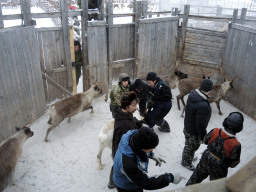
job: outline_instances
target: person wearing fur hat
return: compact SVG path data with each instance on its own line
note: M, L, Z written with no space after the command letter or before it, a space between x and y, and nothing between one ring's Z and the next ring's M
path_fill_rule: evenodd
M112 157L114 158L116 152L118 148L119 143L123 134L130 130L137 129L141 128L142 126L143 121L140 121L133 117L133 113L137 110L137 97L135 92L131 91L132 92L127 92L122 95L121 100L121 109L119 108L113 108L114 112L114 120L115 118L112 146ZM111 171L109 181L108 188L114 188L115 186L113 182L113 169L111 169Z
M217 128L213 129L205 136L203 141L207 146L207 148L202 155L201 159L192 175L191 176L186 185L190 185L202 182L205 179L210 175L210 180L214 180L222 178L227 176L229 167L233 168L237 166L240 161L241 147L240 143L235 136L238 132L242 131L243 127L244 118L242 114L238 112L232 112L224 119L223 124L224 130Z
M76 40L75 42L74 40L74 47L75 55L75 59L76 67L75 65L76 73L76 83L78 86L79 79L81 76L81 68L83 64L82 55L80 42Z
M158 77L155 72L151 72L147 74L146 80L150 88L149 89L149 96L148 107L147 105L148 110L145 119L144 119L150 128L153 128L155 124L159 126L158 129L163 132L170 132L170 128L168 123L164 118L169 112L172 106L172 94L170 89L167 83Z
M112 109L116 108L120 108L121 106L121 99L122 95L126 92L129 92L129 88L131 83L130 82L130 77L125 73L121 73L119 76L119 80L118 84L113 87L110 93L110 100L111 98L110 105L110 110L112 113L113 118L114 117L114 113L113 115L114 110Z
M188 96L187 103L185 111L184 126L185 144L182 154L182 160L181 165L189 170L193 171L196 169L192 163L195 153L198 149L200 145L200 141L202 141L207 132L206 131L207 126L211 116L211 107L208 101L208 95L213 87L213 82L209 79L204 79L201 84L199 89L193 89Z
M113 178L118 192L143 192L143 189L150 190L154 190L162 188L167 186L171 183L178 184L185 177L182 177L178 174L167 173L157 176L148 176L147 173L149 158L155 161L157 165L161 166L162 162L166 162L162 158L158 157L153 151L157 146L159 142L159 139L156 133L151 129L147 127L143 127L137 130L131 130L122 136L121 140L119 144L118 149L115 155L114 162L114 173Z
M140 79L136 79L131 85L129 90L135 92L137 96L139 104L139 109L140 115L144 117L146 114L146 107L148 98L149 88L148 84L142 80Z

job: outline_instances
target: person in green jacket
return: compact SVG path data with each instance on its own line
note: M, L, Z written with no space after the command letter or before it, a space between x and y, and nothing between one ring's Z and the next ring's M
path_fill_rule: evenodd
M129 88L131 84L130 81L130 77L125 73L121 73L119 76L119 80L118 84L114 86L110 93L110 100L111 98L110 105L110 110L112 113L113 118L114 116L114 114L113 114L115 110L112 110L117 107L121 107L121 99L122 95L126 92L129 92Z
M75 58L76 67L75 65L76 71L76 83L78 86L79 79L81 76L81 68L83 64L82 55L80 42L76 40L77 41L74 41Z

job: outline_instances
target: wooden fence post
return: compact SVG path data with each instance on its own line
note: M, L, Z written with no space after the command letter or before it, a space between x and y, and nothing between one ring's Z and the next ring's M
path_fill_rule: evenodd
M5 27L4 26L4 25L2 17L2 13L1 0L0 2L0 29Z
M217 7L216 16L220 17L222 13L222 9L224 9L219 5L217 5Z
M61 20L63 35L63 40L64 52L65 56L64 56L67 69L68 81L68 87L71 88L72 88L73 85L72 80L72 69L71 60L70 43L69 33L68 16L68 0L63 0L59 2L61 3L60 4L61 14L62 15Z
M20 0L21 14L22 12L24 22L24 26L28 26L32 25L32 21L31 12L30 5L29 1L25 0Z
M232 23L236 23L237 22L238 10L239 9L234 9L233 13L232 22Z
M69 34L70 32L69 38L70 36L70 46L71 58L71 62L75 62L75 58L74 45L73 30L74 30L73 25L70 29ZM73 94L77 94L77 89L76 74L76 68L72 66L72 71L73 87Z
M149 4L148 1L142 1L142 18L147 18L148 4Z
M99 20L104 20L104 1L102 0L101 3L98 8L100 14L97 16L98 21Z
M183 21L182 23L181 36L180 44L179 57L181 57L182 59L183 55L185 43L186 31L186 30L188 22L188 18L190 9L190 5L184 5Z
M81 23L82 35L81 33L82 41L82 49L83 67L83 90L84 92L89 89L90 81L89 61L88 56L88 41L87 37L88 27L88 0L82 0L81 3L82 15L81 19Z
M133 70L134 70L133 73L133 78L135 79L137 77L138 61L138 40L139 36L138 32L139 24L139 20L141 19L142 15L142 2L140 1L136 1L135 4L135 58Z
M240 19L240 22L242 25L245 24L245 20L246 16L247 8L242 8Z
M112 76L113 58L113 2L106 2L107 26L108 26L107 31L107 35L108 43L107 41L108 63L108 75L109 83L108 88L112 89Z

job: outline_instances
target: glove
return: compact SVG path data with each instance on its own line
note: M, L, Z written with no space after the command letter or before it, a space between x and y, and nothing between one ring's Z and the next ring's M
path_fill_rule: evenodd
M152 157L152 159L156 162L156 166L162 167L161 166L162 162L166 163L167 162L163 159L154 154Z
M187 179L185 177L181 176L178 174L173 174L174 180L173 178L173 183L176 184L180 183L182 179Z

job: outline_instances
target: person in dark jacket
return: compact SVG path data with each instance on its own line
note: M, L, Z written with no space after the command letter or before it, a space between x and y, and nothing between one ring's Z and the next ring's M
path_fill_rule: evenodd
M135 92L137 96L139 104L139 109L140 115L144 117L146 114L146 107L148 98L149 88L148 84L140 79L136 79L131 85L129 90Z
M114 182L117 188L118 192L141 192L145 189L150 190L154 190L162 188L167 186L171 183L178 184L183 178L178 174L166 173L158 176L154 176L148 177L147 173L149 158L155 160L157 165L161 166L161 162L166 162L153 153L153 149L158 145L159 139L156 133L151 129L147 127L143 127L138 130L131 130L122 136L119 146L114 159L114 177L113 175Z
M205 78L202 82L199 89L192 90L189 95L187 101L186 110L185 108L184 130L183 130L185 137L185 146L183 150L182 156L182 160L181 165L192 171L196 170L192 162L193 158L196 151L199 147L201 142L206 134L206 129L211 116L211 107L208 101L208 95L213 88L213 84L211 80Z
M74 47L75 55L75 59L76 67L75 65L76 73L76 83L78 86L79 79L81 76L81 68L83 64L82 55L80 42L78 41L74 41Z
M152 72L151 72L147 75L146 79L149 86L149 99L147 108L148 108L147 114L144 120L148 125L151 128L153 128L155 124L159 126L158 129L163 132L170 132L170 128L168 123L164 118L169 112L172 106L172 94L170 89L167 83L158 77L157 77L156 73Z
M210 175L210 180L214 180L222 178L227 176L229 167L234 168L240 163L241 146L240 142L235 137L236 133L242 131L243 127L244 118L242 114L238 112L234 112L229 114L229 115L223 122L224 130L217 128L211 130L204 138L204 144L208 145L202 156L202 157L195 170L188 181L186 185L190 185L202 182L205 179Z
M125 134L128 130L137 129L141 127L143 121L140 121L133 117L133 113L137 110L137 97L135 93L136 92L125 92L121 98L121 109L119 108L113 108L114 112L114 118L115 120L114 125L114 129L112 145L112 157L114 158L116 152L118 148L119 143L123 134ZM113 181L113 167L111 170L109 182L108 186L109 188L113 188L115 187Z

